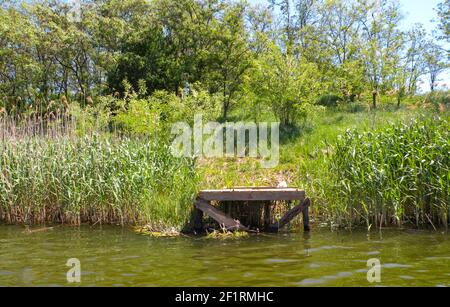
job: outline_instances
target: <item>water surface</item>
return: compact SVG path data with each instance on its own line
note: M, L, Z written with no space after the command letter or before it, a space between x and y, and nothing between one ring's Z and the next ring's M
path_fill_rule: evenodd
M450 233L404 230L388 230L368 234L363 231L332 231L315 228L309 235L301 233L289 233L273 235L256 235L236 240L218 240L198 237L156 238L135 234L131 229L117 227L57 227L53 230L28 234L23 232L23 228L15 226L0 226L0 286L67 286L66 273L69 268L65 265L69 258L78 258L81 263L81 286L371 286L367 279L367 259L378 258L382 265L380 286L450 286Z

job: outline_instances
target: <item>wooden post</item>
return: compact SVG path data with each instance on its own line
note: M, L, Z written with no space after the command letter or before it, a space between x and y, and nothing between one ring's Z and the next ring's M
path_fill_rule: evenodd
M293 208L283 215L283 216L279 221L279 222L274 224L269 227L269 231L275 232L282 228L289 223L298 215L301 213L303 214L304 227L305 231L309 231L309 219L308 208L310 205L310 199L306 198L302 203L297 206Z
M200 210L196 208L194 210L194 231L197 233L203 233L204 229L203 220L203 211Z
M303 214L304 231L308 232L310 231L309 220L309 212L310 200L307 198L305 201L305 205L303 208L302 214Z
M248 231L248 228L240 224L240 221L232 218L213 206L207 201L198 197L195 203L195 207L202 212L202 215L205 214L219 223L219 225L227 230L237 230Z

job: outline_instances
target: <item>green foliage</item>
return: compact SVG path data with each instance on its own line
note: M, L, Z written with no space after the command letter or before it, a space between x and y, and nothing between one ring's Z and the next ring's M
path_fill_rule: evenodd
M220 231L214 230L212 232L208 233L206 238L208 239L223 240L232 239L232 240L248 238L249 237L249 233L245 231L236 231L232 232L225 229L224 229Z
M316 104L322 106L329 107L333 107L337 106L339 101L341 101L341 99L339 96L331 94L321 96L317 101Z
M287 126L296 124L305 119L307 105L314 101L319 94L320 89L318 84L317 75L317 67L315 64L298 61L292 56L283 54L279 47L271 44L269 53L264 54L258 62L254 69L250 71L252 78L248 80L247 88L253 98L260 104L266 105L270 107L282 126Z
M169 92L163 90L155 91L152 95L145 98L139 98L139 95L132 91L130 85L125 84L127 91L125 99L113 99L112 104L121 106L112 120L120 129L139 135L147 135L164 140L168 140L170 136L171 126L174 122L182 121L193 125L194 115L202 115L204 120L213 120L220 116L221 108L220 104L222 100L220 95L211 95L199 86L194 86L186 93L181 97Z
M345 102L359 100L362 95L370 97L374 107L384 94L396 97L398 104L406 97L416 95L418 79L426 72L433 91L440 75L448 66L445 51L427 36L421 25L415 25L409 30L402 31L398 25L402 19L402 12L396 1L360 1L305 1L293 0L271 1L268 9L230 0L188 0L174 1L152 0L118 0L90 1L81 1L82 14L78 20L71 15L71 4L65 1L7 1L0 9L0 100L7 114L22 114L31 108L45 110L51 102L65 98L68 102L75 101L83 108L101 100L100 96L112 95L116 101L125 96L129 87L136 89L146 88L136 96L142 100L160 90L181 98L186 89L201 84L200 88L221 101L221 118L225 120L234 109L250 111L255 118L276 116L285 126L304 121L304 105L313 103L324 94L338 94ZM443 32L448 0L437 7ZM278 9L284 14L276 15Z
M349 130L337 141L331 161L331 173L335 176L338 199L342 204L338 208L352 220L357 215L365 220L368 226L374 223L393 222L400 224L404 222L413 222L417 224L427 224L432 221L437 224L446 225L448 220L450 189L449 166L450 136L448 128L449 124L447 120L436 118L425 118L406 124L395 125L375 132L361 133L355 130Z
M428 94L424 97L424 99L423 103L428 104L432 104L436 111L444 111L450 108L450 91L435 91Z
M89 105L81 108L79 104L73 103L69 105L66 111L70 118L62 118L63 122L64 120L68 121L73 120L77 135L80 137L101 131L106 132L110 131L111 118L112 114L108 106L108 103L105 98L101 98L100 102L94 105ZM54 123L57 124L61 124L61 121Z
M445 52L443 48L439 45L432 41L428 43L424 57L426 69L428 76L428 80L430 87L431 91L437 90L437 83L439 74L449 67L448 61L448 57L449 56L445 57Z
M197 177L192 160L183 158L174 158L168 145L144 139L106 138L94 135L90 137L49 139L31 138L17 139L15 143L5 142L0 148L0 168L2 172L0 179L0 219L10 223L35 223L58 222L74 224L89 223L150 224L161 227L176 227L180 229L188 220L196 192Z

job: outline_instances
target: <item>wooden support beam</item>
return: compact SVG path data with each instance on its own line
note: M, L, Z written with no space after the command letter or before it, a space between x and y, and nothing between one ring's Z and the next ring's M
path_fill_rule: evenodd
M311 231L310 230L309 221L309 215L310 199L308 198L304 201L307 201L307 203L302 212L303 216L304 231L307 232Z
M269 231L276 232L280 229L282 228L290 222L298 215L303 212L303 217L304 227L305 231L309 231L309 213L310 199L306 198L301 204L293 208L283 215L279 222L271 225L270 224Z
M204 232L203 217L203 211L202 211L199 209L195 208L194 211L194 229L195 233L200 234Z
M289 201L298 200L302 201L305 199L306 195L304 190L302 190L291 188L260 188L256 189L252 188L240 188L238 189L212 190L204 190L199 192L199 198L208 201Z
M227 230L239 230L248 231L248 228L240 224L240 222L228 216L224 213L218 209L211 205L205 200L201 198L198 198L195 203L195 207L200 210L219 223L223 227Z

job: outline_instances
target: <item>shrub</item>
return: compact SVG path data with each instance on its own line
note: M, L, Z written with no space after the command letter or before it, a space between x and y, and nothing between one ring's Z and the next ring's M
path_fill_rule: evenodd
M341 100L342 100L339 96L332 94L322 95L317 101L316 104L321 106L330 107L336 107Z
M441 106L449 106L450 104L450 91L435 91L426 95L425 100L424 98L424 103L428 104L432 104L437 110Z

